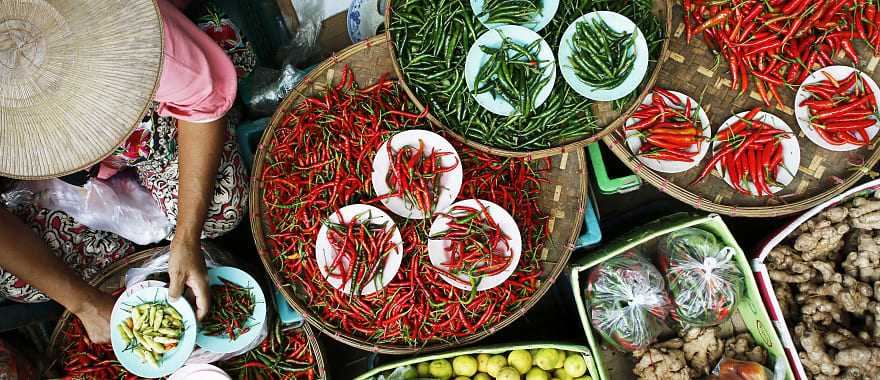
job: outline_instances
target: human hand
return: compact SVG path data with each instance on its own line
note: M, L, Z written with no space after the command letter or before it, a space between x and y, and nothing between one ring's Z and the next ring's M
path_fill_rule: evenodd
M114 304L114 298L110 295L95 289L93 294L88 297L89 301L85 302L75 314L82 322L90 339L94 343L110 343L111 314Z
M192 241L176 237L171 244L171 255L169 261L169 267L170 285L169 294L172 299L176 299L183 295L185 287L189 287L196 301L196 316L199 321L208 314L210 305L210 294L208 290L208 285L205 262L201 249L201 245L198 240Z

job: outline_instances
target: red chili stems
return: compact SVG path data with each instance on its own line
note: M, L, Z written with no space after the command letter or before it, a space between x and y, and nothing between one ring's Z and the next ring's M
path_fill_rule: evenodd
M877 104L875 96L869 85L854 71L843 80L837 80L828 73L823 71L826 77L824 81L804 86L804 90L810 93L811 97L803 101L798 105L807 107L810 118L810 125L823 140L832 145L843 145L848 143L860 146L870 145L870 139L867 128L877 124Z
M350 220L337 224L325 220L324 224L328 227L327 238L336 255L327 269L329 277L339 279L343 285L351 281L350 294L357 295L371 282L375 282L376 288L381 287L382 281L381 276L389 255L397 249L397 245L392 242L392 230L385 224L378 224L370 221L368 215L366 221L361 223L361 215ZM341 215L337 212L338 218L342 219Z
M448 213L444 215L448 218L447 229L441 233L429 237L433 239L441 239L449 242L446 251L448 259L440 270L445 270L454 276L446 276L476 289L483 278L496 275L502 272L511 264L512 254L507 237L489 213L485 205L480 200L474 200L478 203L479 208L458 205L452 207ZM456 276L465 273L471 280L465 282Z
M304 305L328 328L378 344L417 346L457 340L488 329L521 308L538 288L542 271L538 258L548 235L546 216L537 208L545 169L549 168L548 160L528 161L518 159L505 159L476 152L464 146L457 146L465 177L459 199L479 198L493 202L510 211L524 235L523 253L514 274L500 286L475 294L457 289L443 281L427 256L427 242L430 220L407 220L398 222L404 245L404 256L397 276L380 291L367 296L349 297L324 281L314 281L321 276L314 255L314 242L322 220L328 217L328 211L373 199L370 181L372 157L383 142L396 132L425 125L426 112L415 113L405 94L392 82L382 78L375 84L364 88L358 87L350 70L346 68L339 83L317 96L302 101L275 131L266 149L266 163L259 177L263 202L262 219L269 252L279 273L287 280Z
M782 103L777 90L781 86L792 87L803 82L816 64L827 66L833 64L832 57L842 50L856 66L861 62L853 46L855 40L862 39L875 50L875 54L880 53L880 14L877 3L872 0L734 0L728 1L684 0L687 41L701 34L710 47L720 49L719 53L729 65L731 88L746 93L752 81L764 102L769 108L772 99Z
M419 140L419 147L406 146L396 152L392 150L390 143L386 145L391 164L388 175L388 182L392 194L379 197L371 202L390 196L402 197L412 205L416 207L426 215L431 215L435 210L441 189L440 180L442 175L455 169L459 163L449 166L442 166L442 157L453 155L453 152L437 152L433 148L428 156L424 154L425 148L424 141Z
M755 119L761 109L755 107L743 117L716 135L714 139L721 142L716 148L711 159L706 165L696 180L692 184L702 181L713 169L719 161L724 173L729 174L733 187L739 192L747 195L752 194L744 183L753 183L758 196L768 196L773 194L770 186L782 186L776 183L780 169L786 170L783 164L783 148L780 140L790 138L792 134Z
M208 336L226 335L231 342L250 330L249 322L254 312L256 301L251 289L242 286L220 277L221 285L211 285L211 312L200 322L202 332Z
M652 105L641 105L631 118L639 121L624 128L628 131L638 131L642 140L642 145L637 154L644 157L666 161L693 162L695 157L699 152L705 138L702 126L696 110L689 98L684 103L676 96L667 90L655 86L652 96Z

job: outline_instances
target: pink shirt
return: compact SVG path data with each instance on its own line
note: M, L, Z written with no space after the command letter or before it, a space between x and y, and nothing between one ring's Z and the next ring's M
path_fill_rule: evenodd
M164 26L164 59L161 77L155 98L159 104L158 113L162 116L170 116L180 120L192 122L208 122L222 118L232 106L236 96L237 86L237 77L235 69L230 59L217 43L199 28L168 0L157 0Z

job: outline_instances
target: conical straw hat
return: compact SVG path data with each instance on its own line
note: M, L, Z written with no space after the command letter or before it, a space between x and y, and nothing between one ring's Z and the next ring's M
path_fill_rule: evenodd
M155 0L0 0L0 176L28 179L48 178L71 173L89 167L114 151L134 129L152 100L160 77L162 57L162 23Z

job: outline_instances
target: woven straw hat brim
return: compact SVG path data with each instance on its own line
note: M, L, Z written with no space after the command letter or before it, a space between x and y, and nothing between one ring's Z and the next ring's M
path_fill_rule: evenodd
M3 0L0 9L0 176L24 179L37 179L55 177L87 168L110 154L121 144L139 123L153 99L161 73L163 32L161 18L155 0Z

